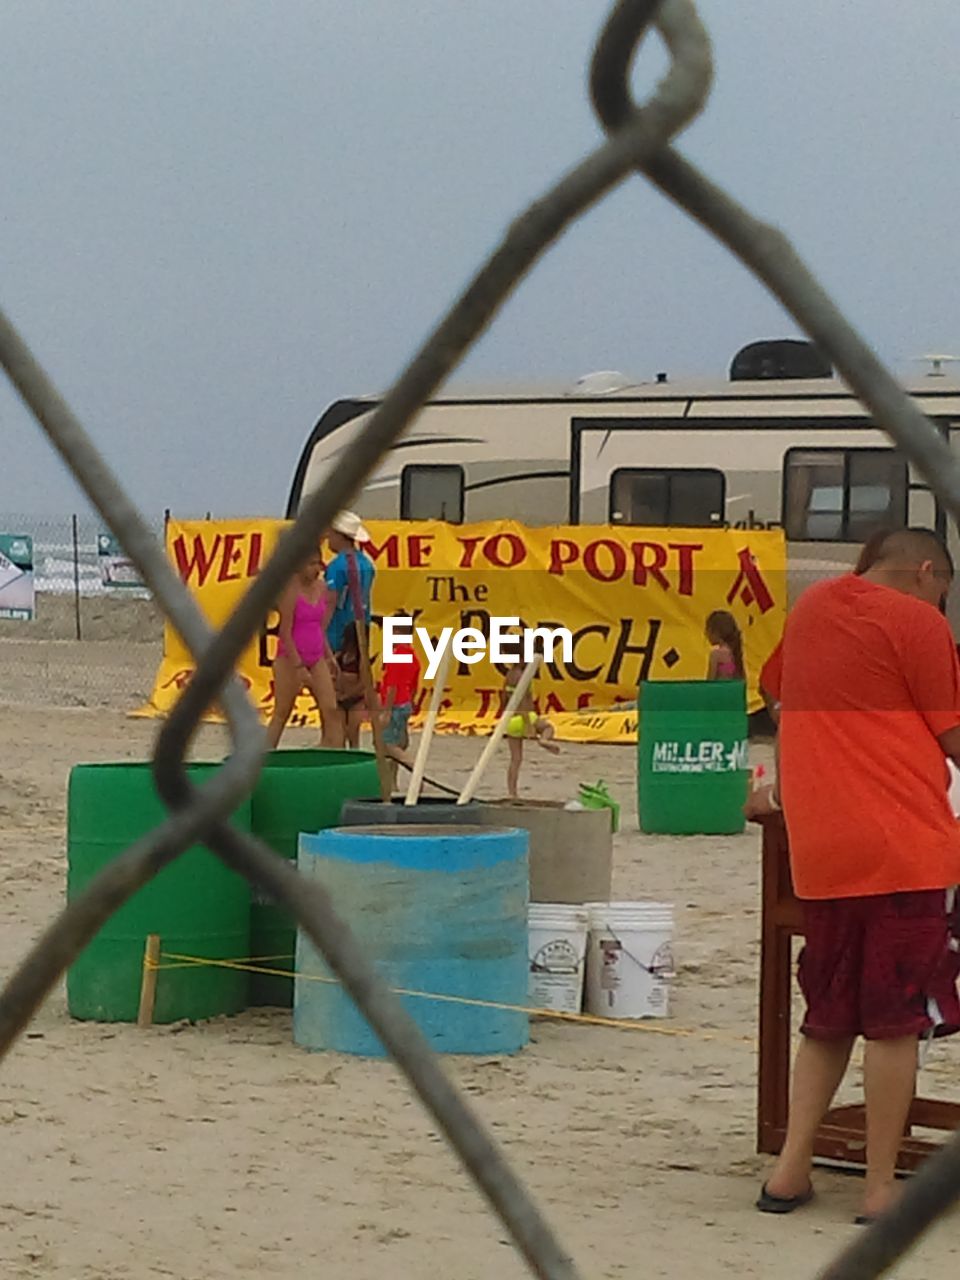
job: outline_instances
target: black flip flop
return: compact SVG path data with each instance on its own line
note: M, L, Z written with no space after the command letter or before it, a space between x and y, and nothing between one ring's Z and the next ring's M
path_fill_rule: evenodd
M760 1212L781 1215L789 1214L811 1202L814 1197L814 1190L812 1186L802 1195L794 1197L779 1197L769 1192L765 1183L756 1202L756 1207Z
M877 1220L877 1215L873 1215L859 1214L854 1219L854 1225L863 1226L872 1226Z

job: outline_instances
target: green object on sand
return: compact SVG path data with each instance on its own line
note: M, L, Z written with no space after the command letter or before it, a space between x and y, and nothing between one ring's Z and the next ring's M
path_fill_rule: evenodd
M73 1018L103 1022L136 1022L138 1015L146 938L158 934L162 951L215 961L243 959L249 955L251 890L248 882L205 848L196 844L160 871L113 913L76 959L67 973L68 1009ZM168 817L169 811L156 792L151 763L117 763L76 765L70 775L67 806L68 846L67 899L74 902L97 874ZM158 976L153 1020L159 1024L183 1020L194 1021L242 1012L248 1001L248 973L212 965L164 962ZM186 765L189 780L200 788L218 773L218 764ZM250 830L250 799L241 800L231 820L241 830Z
M644 682L640 689L638 793L640 828L646 833L722 835L743 832L745 821L743 810L748 788L747 749L748 726L745 685L742 680Z
M601 809L610 809L612 816L612 829L616 833L619 829L620 806L611 796L605 782L601 780L594 784L581 783L579 791L579 800L583 808L596 810Z
M379 777L374 754L365 751L325 748L275 750L269 753L251 798L251 829L281 857L296 865L300 833L313 833L338 825L344 800L358 798L376 798L379 794ZM289 914L255 889L251 913L250 955L259 962L257 968L276 972L250 974L250 1006L292 1007L295 982L288 974L293 970L297 928Z

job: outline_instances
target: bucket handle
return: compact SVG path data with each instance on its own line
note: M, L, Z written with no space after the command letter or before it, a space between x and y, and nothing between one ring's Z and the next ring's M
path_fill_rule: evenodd
M676 972L672 965L670 967L648 966L623 945L622 940L612 926L605 922L604 927L621 949L622 953L635 963L639 968L651 976L659 979L670 980L676 978Z

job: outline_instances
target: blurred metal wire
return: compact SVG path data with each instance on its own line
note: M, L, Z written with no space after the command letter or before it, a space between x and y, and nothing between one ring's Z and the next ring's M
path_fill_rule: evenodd
M223 629L214 636L168 563L160 546L77 420L8 320L0 313L0 362L54 445L120 541L197 661L197 673L158 737L153 766L158 789L172 811L166 822L112 863L51 925L0 993L0 1057L7 1051L58 978L109 915L161 868L199 838L292 913L348 989L508 1229L533 1273L548 1280L574 1280L578 1273L521 1183L439 1066L415 1025L382 984L322 887L307 883L262 843L233 829L224 818L253 785L262 759L263 735L255 713L232 674L235 662L283 587L334 517L496 314L505 300L556 237L634 169L639 169L750 266L829 356L881 425L891 433L955 516L960 510L960 471L939 435L848 324L779 232L758 222L672 149L670 140L703 109L712 78L710 45L691 0L617 0L599 39L591 70L591 95L609 139L521 215L381 403L334 473L309 500ZM865 1280L878 1275L960 1192L960 1146L954 1143L914 1181L895 1212L871 1229L824 1274L831 1280ZM222 701L233 738L233 753L213 780L199 791L188 783L183 758L205 710L216 698ZM627 80L638 47L654 23L672 56L669 71L647 104L634 105Z
M333 478L312 498L222 632L214 638L146 526L79 423L6 317L0 316L0 362L53 443L110 526L197 660L197 674L158 739L154 762L158 789L174 811L170 819L103 871L80 898L70 904L26 958L0 996L0 1054L6 1051L58 977L108 916L145 881L198 837L292 912L363 1010L511 1233L534 1274L553 1280L573 1280L577 1273L525 1189L444 1074L415 1025L383 985L321 888L309 886L260 842L234 831L222 818L254 783L262 755L262 730L232 673L234 662L266 612L333 517L480 332L539 255L565 227L692 118L706 99L710 82L709 44L689 0L665 0L659 25L672 57L670 70L648 105L620 132L562 180L510 228L502 244L424 346L345 457ZM183 757L206 706L219 696L224 703L233 739L233 753L211 783L197 791L187 783ZM656 0L621 0L613 12L631 52L660 8Z

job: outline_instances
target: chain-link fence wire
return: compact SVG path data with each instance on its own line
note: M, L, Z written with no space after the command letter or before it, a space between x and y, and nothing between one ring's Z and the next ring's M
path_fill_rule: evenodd
M213 636L164 557L163 549L9 321L0 314L0 363L195 655L198 671L159 735L154 761L155 778L172 816L110 865L48 928L0 993L0 1055L8 1050L59 977L107 918L147 880L198 838L293 914L370 1022L505 1225L533 1274L552 1280L572 1280L580 1274L523 1186L441 1069L414 1023L386 989L321 886L307 883L258 841L234 830L223 818L253 785L262 761L263 737L256 716L231 671L277 594L412 417L461 359L535 261L568 225L637 168L752 268L821 348L872 414L921 472L955 518L960 512L960 471L938 433L844 319L780 233L756 220L673 149L670 141L703 109L712 79L711 49L692 0L617 0L600 37L592 63L591 92L608 139L521 216L391 389L331 476L309 500L223 629ZM927 1163L894 1208L822 1273L831 1280L865 1280L880 1275L960 1193L960 1136ZM204 710L217 697L226 711L233 740L232 754L213 780L200 791L188 783L182 760ZM647 103L634 106L627 79L636 49L653 25L659 30L672 60L667 74Z

